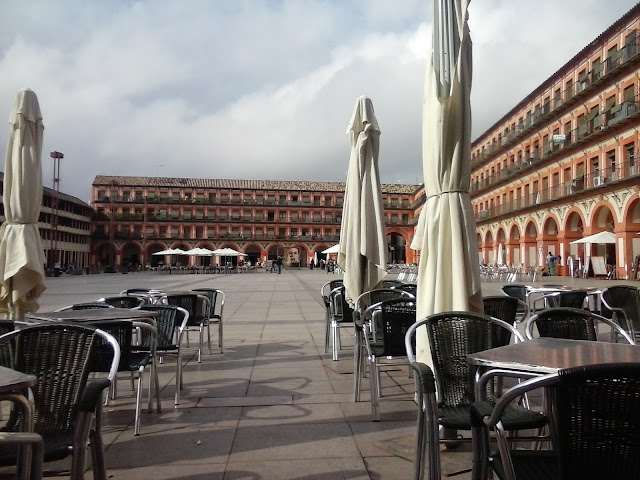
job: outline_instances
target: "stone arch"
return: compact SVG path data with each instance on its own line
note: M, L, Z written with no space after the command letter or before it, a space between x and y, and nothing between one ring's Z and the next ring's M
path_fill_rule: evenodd
M524 247L524 262L526 266L539 266L544 264L543 246L538 244L538 227L536 223L533 219L529 219L525 222L523 239Z
M604 202L597 203L592 212L591 219L591 230L588 234L593 234L605 231L614 232L617 223L612 206L608 202ZM586 256L602 256L607 264L616 265L617 244L587 244L586 249Z
M483 246L483 250L485 253L484 257L487 264L491 264L495 263L496 259L495 257L494 240L493 232L491 230L487 230L485 234L485 240Z
M122 265L128 268L135 268L139 265L141 265L143 260L142 256L143 252L142 246L136 242L128 242L122 245L121 251L122 253L121 265Z
M509 229L509 233L507 239L506 246L507 264L511 265L520 266L523 262L520 245L521 236L520 231L520 227L514 222Z
M159 242L153 242L147 246L147 263L152 267L158 267L160 263L164 264L165 256L161 255L155 255L153 254L167 249L167 246Z
M406 253L407 243L407 239L402 232L395 231L391 231L386 233L387 252L388 250L387 261L389 263L406 263L407 257Z

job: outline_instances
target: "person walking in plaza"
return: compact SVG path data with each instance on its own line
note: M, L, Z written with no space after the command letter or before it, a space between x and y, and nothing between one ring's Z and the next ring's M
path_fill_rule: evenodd
M283 264L283 260L281 256L278 256L276 261L277 271L278 274L281 274Z

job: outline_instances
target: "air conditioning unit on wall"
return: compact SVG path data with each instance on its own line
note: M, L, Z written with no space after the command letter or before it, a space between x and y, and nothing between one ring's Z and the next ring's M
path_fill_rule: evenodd
M594 176L593 182L594 186L599 186L604 185L605 181L604 177L600 176L596 176L595 178Z

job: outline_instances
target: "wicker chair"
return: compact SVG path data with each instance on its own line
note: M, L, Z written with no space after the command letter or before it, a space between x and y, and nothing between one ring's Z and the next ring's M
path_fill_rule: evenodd
M527 289L526 285L516 284L510 284L506 285L503 285L500 289L504 295L516 298L526 303L527 301Z
M189 314L185 309L171 305L142 305L141 310L151 311L156 313L157 337L156 354L156 358L160 362L163 356L171 354L176 354L176 390L174 403L178 406L180 398L180 391L183 387L182 374L182 338L188 322ZM134 346L135 351L151 352L152 342L152 337L143 332L141 339L140 345Z
M93 478L97 480L107 480L101 434L101 407L102 393L111 383L117 368L120 352L118 344L113 337L98 329L84 326L64 324L42 324L23 328L0 337L0 345L12 351L11 363L5 366L34 376L38 379L32 390L35 404L34 431L42 436L44 443L44 462L62 460L71 455L71 480L84 479L85 461L87 444L90 443L93 461ZM108 346L110 357L107 377L88 381L93 356L99 342L105 342ZM4 445L0 452L0 466L16 465L18 452L17 445ZM9 431L20 430L20 416L15 408L10 415L5 429ZM95 427L91 427L95 416Z
M355 338L354 359L354 402L360 401L361 380L365 373L362 368L363 362L363 357L366 350L364 347L364 323L370 323L378 310L371 308L374 305L379 306L380 302L402 298L413 299L414 297L407 292L397 289L378 289L361 294L356 301L356 308L353 315L354 321Z
M330 295L332 291L338 287L343 285L343 279L335 280L326 283L321 287L320 292L325 308L325 319L326 323L325 328L325 353L329 352L330 345L331 329Z
M603 289L601 293L601 298L603 309L607 309L611 311L613 320L624 329L628 332L631 337L636 338L640 335L640 291L637 287L620 285L621 286L613 286Z
M338 361L338 353L341 347L340 328L353 326L353 309L346 300L346 294L344 284L332 290L329 297L330 301L329 316L330 314L330 335L332 347L332 360Z
M405 343L409 360L415 371L424 367L415 360L415 330L422 326L426 327L433 364L433 370L437 384L438 400L438 421L441 426L450 430L471 430L470 413L471 406L475 400L475 380L476 368L466 362L468 354L508 344L511 336L520 337L519 333L509 324L501 320L486 315L467 312L445 312L432 315L416 323L407 331ZM518 405L511 405L507 408L504 423L505 430L512 431L542 428L547 422L547 418L543 415L526 409ZM421 441L427 433L418 431L415 465L415 479L421 478L427 446ZM425 416L421 409L425 406L419 404L418 412L419 428L426 429ZM485 401L495 402L492 387L485 390ZM438 441L445 444L459 443L462 439L443 438Z
M217 289L205 288L195 288L193 291L206 296L209 300L211 305L209 319L209 324L218 324L218 345L222 354L223 350L223 314L226 297L223 291Z
M106 303L106 304L116 308L130 308L128 309L138 308L145 303L145 299L137 296L130 296L126 295L124 296L106 297L98 299L97 302Z
M57 312L75 310L101 309L102 308L114 308L113 306L102 302L88 302L86 303L80 303L62 307L56 310Z
M199 334L199 346L197 354L198 363L201 363L201 358L204 341L204 331L207 330L208 346L209 352L211 355L211 343L209 319L211 308L209 300L206 296L195 293L173 294L169 294L163 297L166 304L177 306L186 310L189 314L186 333L186 342L188 347L189 341L188 335L189 327L197 327Z
M635 341L626 331L613 321L584 309L560 307L545 310L531 317L527 322L525 328L525 337L532 340L534 325L537 329L540 337L548 337L581 340L598 341L597 324L603 324L608 325L612 332L611 337L618 335L622 336L629 344L635 344Z
M484 314L497 318L515 327L518 322L521 322L529 316L529 308L525 302L512 296L488 296L483 298Z
M572 290L570 291L553 292L536 298L533 303L533 311L539 311L548 308L560 307L579 308L584 308L587 298L588 292L585 290Z
M381 365L380 359L390 360L394 357L406 357L407 353L405 349L404 341L407 330L415 323L416 315L416 308L415 299L402 299L388 300L374 305L369 309L375 309L376 314L372 321L363 323L364 331L363 335L365 342L370 373L371 389L370 395L373 421L380 421L378 398L381 394L379 369Z
M417 297L417 284L410 284L406 283L408 284L402 284L402 285L398 287L394 287L394 289L399 289L411 294L415 297Z
M472 414L474 445L474 456L488 458L489 463L500 479L513 480L597 479L636 480L640 468L640 364L605 364L569 369L523 382L505 393L496 405L480 402L473 405ZM554 410L554 449L550 451L512 450L508 449L502 424L509 402L526 392L541 387L552 389ZM489 455L489 435L487 427L495 429L498 442L499 453ZM478 461L474 466L474 478L483 478L486 472L477 472L483 465Z
M382 280L381 285L380 283L380 288L401 288L401 287L406 284L402 281L400 280Z
M92 325L107 332L116 339L120 347L120 360L118 366L118 372L128 372L132 375L137 372L136 400L134 430L134 435L139 435L140 429L142 395L144 370L151 362L157 339L157 329L148 322L125 320L110 320L99 322L93 322ZM104 353L107 346L104 342L97 344L91 368L91 372L104 372L109 370L108 355ZM132 343L133 329L137 329L151 336L151 351L146 351L135 350ZM159 382L156 369L152 369L153 381L150 381L150 385L155 384L157 408L160 413L161 409L159 397ZM112 384L111 396L115 399L117 395L115 380ZM150 393L148 401L148 411L152 412L152 396ZM108 394L105 404L110 403Z

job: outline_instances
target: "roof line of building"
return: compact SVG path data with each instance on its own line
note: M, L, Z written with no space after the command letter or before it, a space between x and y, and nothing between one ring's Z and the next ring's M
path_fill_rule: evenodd
M538 96L548 88L548 84L558 77L562 77L566 74L567 68L583 59L584 55L592 50L593 46L613 31L617 31L620 25L624 24L630 18L634 17L640 9L640 2L639 2L586 46L582 49L567 62L546 79L535 89L517 104L484 132L475 139L472 143L472 147L477 144L485 140L499 125L512 116L525 105Z

